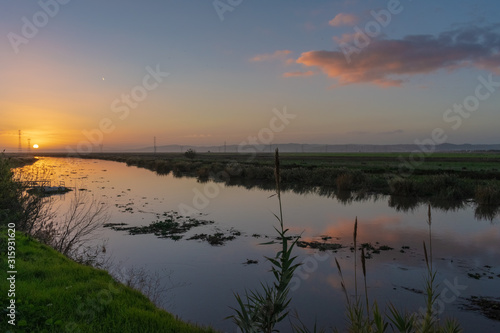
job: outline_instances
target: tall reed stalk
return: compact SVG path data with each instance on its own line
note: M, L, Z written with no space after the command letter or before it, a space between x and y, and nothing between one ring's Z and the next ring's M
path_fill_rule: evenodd
M350 297L347 289L341 267L336 258L335 260L340 277L342 290L346 298L346 305L348 324L348 332L373 332L382 333L387 331L389 324L393 332L422 333L456 333L461 332L460 324L453 320L446 320L441 326L433 309L440 294L437 291L438 287L436 284L436 271L433 270L432 255L432 221L431 208L429 204L427 218L429 229L429 242L430 250L428 251L424 240L423 247L426 266L425 289L425 309L419 314L411 314L405 311L399 310L394 304L390 303L385 313L380 312L378 305L375 300L370 308L368 295L366 262L365 258L364 248L361 248L361 261L364 283L366 310L359 298L357 288L357 272L356 255L354 266L355 292L354 299ZM356 252L357 242L357 234L358 222L356 217L354 228L353 238Z
M353 235L354 249L354 273L355 293L355 297L357 300L358 296L357 279L357 231L358 221L356 216L355 222Z
M461 333L461 327L455 321L447 320L442 327L434 314L433 308L439 295L435 281L436 273L433 269L432 260L432 220L430 204L428 210L429 240L430 249L429 253L424 240L423 245L427 272L425 283L426 295L425 310L421 315L409 313L398 309L394 304L390 303L387 310L381 312L376 301L370 306L368 294L366 261L365 250L361 248L361 263L364 283L365 301L365 307L358 294L357 275L357 248L358 218L355 219L353 236L354 250L354 299L349 295L339 261L335 259L341 282L341 287L346 299L346 304L348 324L348 332L356 333L361 332L372 332L383 333L387 331L390 325L393 332L417 333ZM279 210L279 216L274 214L279 222L279 229L275 227L282 246L274 258L266 257L272 265L271 270L275 279L272 285L261 283L262 291L245 291L245 301L238 293L234 293L238 304L238 308L233 308L235 314L229 317L244 333L252 333L263 332L267 333L276 332L276 325L287 317L289 313L288 307L291 300L289 293L290 289L289 285L295 270L300 264L295 264L296 256L292 257L292 251L299 238L292 240L287 234L284 223L281 196L279 152L276 148L274 174L276 181L276 194L278 198ZM299 326L291 324L294 332L306 333L318 331L316 324L311 332L301 321Z
M236 313L230 317L237 326L245 333L261 332L270 333L274 331L277 324L287 317L289 312L288 307L291 300L289 293L290 289L289 285L295 270L300 264L295 263L296 257L292 257L292 251L298 240L298 237L289 243L290 238L287 234L288 230L284 225L281 196L280 171L279 154L278 149L275 150L275 168L274 173L276 181L276 193L278 198L279 208L279 216L274 214L279 222L280 228L275 228L282 245L274 258L266 257L272 264L272 270L275 280L272 285L261 283L262 291L245 291L245 302L237 292L235 295L239 308L232 308Z

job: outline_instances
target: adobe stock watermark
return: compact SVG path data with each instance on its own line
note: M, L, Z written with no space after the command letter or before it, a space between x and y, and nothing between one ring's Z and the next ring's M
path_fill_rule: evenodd
M40 29L44 28L49 23L50 19L54 18L60 11L61 6L68 4L71 0L41 0L37 2L41 10L40 10L33 14L31 18L24 16L21 19L22 25L20 33L10 32L6 35L13 50L17 55L20 51L20 46L25 45L39 34Z
M466 285L462 285L458 283L458 277L455 277L452 284L448 279L443 280L445 286L442 290L437 296L432 308L433 316L437 317L444 313L447 304L450 304L454 302L459 298L463 291L469 287ZM426 316L426 308L420 307L418 313L419 315L420 327L423 323L424 319Z
M468 119L475 112L479 110L481 103L489 99L500 87L500 81L494 81L499 78L494 77L492 73L487 78L480 76L477 77L478 83L475 88L473 93L465 97L461 103L455 103L452 108L447 109L443 114L442 118L445 123L450 125L452 130L455 131L461 127L465 119ZM448 137L444 128L436 127L431 132L429 137L422 140L415 139L414 143L418 146L418 149L411 152L407 160L402 156L397 157L400 162L398 169L398 174L403 177L407 177L411 175L415 169L424 163L425 159L435 152L437 145L445 143Z
M378 11L372 10L369 12L373 18L365 24L363 29L356 25L354 29L355 34L352 43L342 42L338 44L345 57L347 64L351 63L351 58L352 54L359 54L360 52L371 44L373 38L379 37L382 33L382 29L387 27L391 22L393 16L401 13L404 8L399 0L389 0L387 3L386 9L382 9Z
M149 93L158 88L164 80L170 73L161 71L159 63L155 68L148 66L145 69L147 73L143 78L141 84L135 86L127 93L122 93L120 97L113 100L110 106L111 112L115 114L121 122L129 117L131 110L135 109L148 97ZM83 130L82 133L86 139L79 142L76 147L76 150L69 146L66 146L66 149L69 154L85 154L92 153L95 148L99 147L103 144L104 136L113 132L116 128L115 120L106 117L100 120L96 128L89 130Z
M276 133L282 132L290 123L293 120L298 116L296 115L287 113L287 109L285 106L282 111L275 109L272 111L275 116L270 119L268 126L263 128L258 131L257 135L253 136L248 136L246 140L241 142L238 146L238 153L250 154L248 161L250 161L254 159L258 151L262 152L265 148L264 147L272 143L274 139Z
M8 277L6 279L8 288L7 293L8 305L5 309L8 318L7 323L15 327L16 323L16 315L18 312L16 309L16 280L17 276L16 259L16 224L12 222L7 225L8 226L7 233L8 238L6 243L7 247L6 251L7 265L7 270L6 272Z
M182 203L178 206L178 210L181 215L186 215L199 214L201 210L206 209L209 205L211 200L215 199L220 193L221 188L233 177L241 174L243 170L240 164L235 161L231 161L226 166L225 170L217 173L210 173L208 178L215 181L205 183L202 191L197 188L193 188L194 196L191 204ZM258 151L263 151L263 147L272 143L276 134L285 130L285 129L297 115L288 113L285 106L282 111L275 108L272 112L274 116L269 120L269 126L259 130L255 136L247 136L249 137L238 145L238 153L244 153L251 154L247 162L249 162L254 159Z
M221 22L225 20L224 16L226 12L233 12L235 8L242 4L244 0L214 0L213 2L213 6Z

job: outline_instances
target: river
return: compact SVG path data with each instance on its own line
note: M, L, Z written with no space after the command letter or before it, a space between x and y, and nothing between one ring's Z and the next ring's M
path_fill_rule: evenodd
M141 268L153 275L157 273L165 275L161 282L168 290L161 295L164 308L185 320L213 327L228 332L236 332L235 324L224 318L234 313L230 308L238 306L233 294L259 288L261 282L272 282L271 266L263 256L273 256L279 249L280 244L260 245L276 238L278 202L274 192L208 182L202 183L193 178L160 176L148 170L109 161L43 157L33 166L24 167L24 173L39 169L49 170L54 184L62 181L76 191L84 192L107 205L111 223L123 223L129 226L142 226L165 218L164 212L185 213L186 209L199 208L196 217L214 223L191 229L179 240L157 237L151 234L135 235L102 227L95 237L96 244L106 240L106 254L113 262L111 270L124 276L130 267ZM310 328L316 320L319 327L345 329L345 297L342 291L335 258L339 261L349 293L354 294L354 254L351 250L354 222L358 218L358 244L369 243L376 248L386 245L393 249L371 254L367 261L367 284L370 303L376 299L382 309L390 302L402 309L417 313L424 304L425 267L423 242L429 243L428 207L423 204L409 211L398 210L388 205L390 198L382 196L347 203L314 193L300 194L285 191L282 196L284 222L292 234L300 234L303 240L342 244L337 252L297 247L295 253L302 264L292 282L291 307ZM480 313L465 309L471 296L500 297L500 220L498 215L488 220L478 219L471 202L458 209L432 209L432 238L433 264L437 272L436 280L442 293L437 302L440 318L457 317L465 331L500 331L500 322L489 319ZM218 232L236 237L222 245L214 246L203 240L187 240L190 236L201 233L212 234ZM75 192L54 196L57 212L65 212ZM358 287L364 301L362 273L358 259ZM282 325L283 331L289 331L288 321Z

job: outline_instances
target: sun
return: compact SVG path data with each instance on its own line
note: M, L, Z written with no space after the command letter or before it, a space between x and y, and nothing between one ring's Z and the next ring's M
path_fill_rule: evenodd
M39 147L39 145L38 144L34 144L33 147L34 149L38 149Z

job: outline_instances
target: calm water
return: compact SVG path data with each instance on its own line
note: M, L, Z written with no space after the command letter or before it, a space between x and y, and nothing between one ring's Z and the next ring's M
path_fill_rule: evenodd
M126 232L102 228L96 238L107 241L107 252L113 259L115 272L132 267L141 267L151 272L171 272L170 279L164 279L165 287L174 286L164 297L165 308L185 320L208 325L227 332L236 332L235 326L224 318L232 314L230 307L236 305L233 293L258 288L261 281L272 281L270 266L262 256L273 256L280 245L259 245L275 236L273 228L278 224L273 214L278 212L277 198L271 196L274 192L238 187L227 187L221 184L197 182L195 178L176 178L171 175L159 176L150 171L115 162L77 159L41 158L34 167L50 169L54 180L62 180L69 186L87 190L89 194L106 203L109 207L110 223L126 223L130 226L146 225L156 220L158 215L197 203L205 206L202 218L216 221L213 225L195 228L180 240L162 239L152 235L130 235ZM295 233L310 241L326 236L333 237L330 241L347 246L336 253L297 248L296 253L304 264L298 270L293 286L291 307L298 312L302 321L312 326L316 319L320 327L345 327L345 298L340 288L340 281L335 262L336 257L341 264L348 289L354 294L353 254L350 250L354 221L357 215L359 242L391 246L393 250L383 251L367 261L368 291L371 301L376 299L382 308L389 301L410 311L418 311L424 304L424 296L415 291L424 289L424 267L422 242L429 239L426 206L420 206L410 212L399 212L389 206L387 196L344 205L335 199L312 194L303 195L287 192L282 195L285 224ZM465 298L472 296L487 296L500 297L500 222L498 216L491 220L476 220L472 203L459 210L449 211L432 209L432 226L434 266L438 271L437 280L443 293L438 306L443 312L441 318L452 316L458 318L465 330L500 331L500 324L477 313L464 310ZM205 242L185 239L191 234L202 233L228 232L232 228L241 232L241 236L223 246L212 246ZM71 192L56 198L61 212L70 204ZM206 191L210 199L202 200L195 194ZM247 259L258 260L258 264L244 265ZM480 279L469 278L469 273L482 275ZM289 331L289 325L285 323L282 331Z

